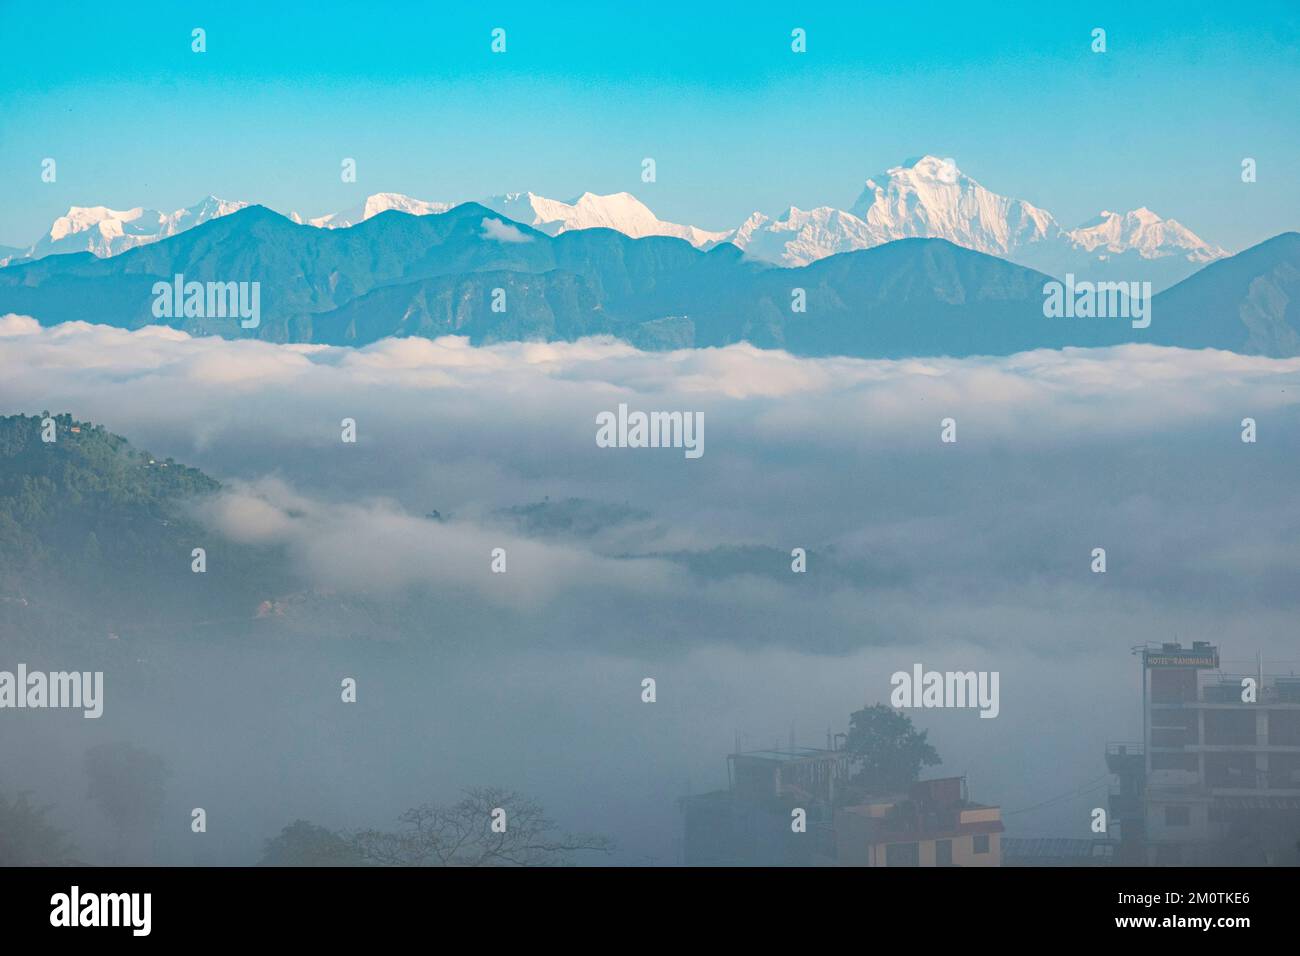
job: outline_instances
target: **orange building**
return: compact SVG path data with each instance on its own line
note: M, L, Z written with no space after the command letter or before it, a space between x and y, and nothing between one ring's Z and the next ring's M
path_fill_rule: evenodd
M863 804L838 808L834 821L836 860L841 865L874 866L1001 866L1001 808L974 803L964 798L962 778L954 777L917 782L907 794L877 798Z

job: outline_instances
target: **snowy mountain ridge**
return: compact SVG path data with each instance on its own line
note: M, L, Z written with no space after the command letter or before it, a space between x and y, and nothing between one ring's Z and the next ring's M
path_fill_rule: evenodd
M603 195L587 192L566 203L529 192L504 193L478 201L487 208L553 236L569 230L608 228L632 237L673 236L704 250L728 241L754 259L781 266L802 266L832 255L870 248L904 238L943 238L958 245L1057 275L1069 270L1084 276L1125 270L1151 272L1159 286L1171 284L1206 264L1229 254L1173 219L1165 219L1144 206L1126 213L1106 211L1073 229L1064 229L1050 213L1026 201L993 193L961 171L952 160L925 154L868 179L848 211L829 206L805 210L792 206L774 217L756 211L735 229L718 231L660 220L644 203L627 191ZM142 207L121 211L101 206L69 208L35 244L1 259L0 266L62 253L87 251L104 258L169 236L250 205L209 196L196 205L167 214ZM374 193L349 209L309 219L290 212L292 221L320 228L348 228L391 209L417 216L446 212L458 202L418 200L400 193Z

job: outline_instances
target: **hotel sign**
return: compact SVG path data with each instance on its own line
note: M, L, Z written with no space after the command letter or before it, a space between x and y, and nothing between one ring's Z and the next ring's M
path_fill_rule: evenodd
M1182 667L1215 669L1219 667L1219 660L1217 648L1182 651L1150 650L1144 651L1145 667Z

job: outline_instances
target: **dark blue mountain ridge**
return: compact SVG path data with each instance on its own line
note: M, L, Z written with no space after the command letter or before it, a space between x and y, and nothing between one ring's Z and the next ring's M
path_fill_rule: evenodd
M466 335L475 344L519 340L571 340L591 334L610 334L644 348L705 347L744 341L797 354L875 357L1006 354L1032 349L1142 342L1280 356L1300 354L1300 233L1286 233L1216 263L1154 298L1150 328L1134 329L1126 318L1045 318L1042 273L936 239L907 239L823 259L796 269L757 264L726 243L704 252L674 237L632 238L610 229L574 230L552 237L471 202L437 215L415 216L392 210L345 229L302 226L262 206L249 207L164 240L102 260L88 253L55 256L0 269L0 313L30 314L46 325L76 320L132 328L161 322L197 335L262 338L269 341L361 345L389 336ZM260 283L260 325L245 330L236 317L154 317L152 286L181 273L186 281ZM794 309L801 288L806 310Z

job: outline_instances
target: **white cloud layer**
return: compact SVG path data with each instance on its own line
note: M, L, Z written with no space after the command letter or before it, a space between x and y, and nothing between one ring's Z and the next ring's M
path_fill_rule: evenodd
M1089 615L1100 581L1087 570L1092 547L1109 548L1106 602L1143 620L1230 614L1245 601L1284 607L1295 577L1300 510L1287 469L1296 465L1300 361L1138 346L962 359L804 359L749 346L649 354L609 339L470 347L464 339L388 339L358 350L191 337L163 328L129 331L77 323L44 330L23 316L0 317L0 405L9 412L69 411L127 436L136 444L203 468L227 484L227 491L206 513L214 529L237 541L284 546L302 576L316 586L367 594L426 593L462 601L464 614L536 612L518 639L535 641L541 631L606 628L594 615L622 616L629 644L778 643L816 651L953 636L993 646L1012 622L1020 635L1052 627L1074 646L1086 645L1088 629L1060 621L1063 606ZM623 403L634 409L703 412L710 437L704 458L688 461L679 450L597 448L596 415ZM811 585L788 571L793 546L814 552ZM493 547L507 548L509 584L487 570ZM1239 441L1244 417L1258 420L1259 443ZM940 421L956 419L958 443L940 443ZM339 441L343 418L357 420L357 444ZM586 514L605 514L579 535Z

